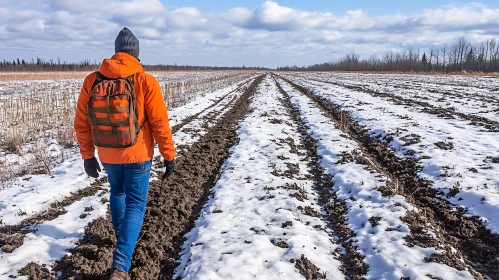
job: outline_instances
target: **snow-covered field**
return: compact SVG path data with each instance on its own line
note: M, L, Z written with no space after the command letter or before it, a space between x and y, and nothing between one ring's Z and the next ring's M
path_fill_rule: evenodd
M65 152L71 155L52 169L52 176L45 174L30 174L19 176L8 182L0 189L0 226L14 226L54 207L58 202L70 197L75 193L91 185L95 180L84 174L83 163L77 148L72 148ZM65 207L67 213L59 216L55 220L41 221L42 223L35 226L36 232L26 234L23 245L10 253L0 252L0 262L6 265L0 265L0 279L6 275L16 275L17 271L32 261L50 266L57 260L63 257L66 250L74 247L77 240L82 237L84 227L94 219L105 216L108 206L108 191L109 185L106 183L101 186L104 190L75 202ZM207 94L200 94L186 105L169 110L170 124L173 127L180 124L188 117L199 114L199 118L185 124L174 135L176 145L187 147L199 137L190 134L201 134L205 124L209 126L212 119L203 120L203 116L214 112L218 117L221 110L222 112L233 96L239 96L253 79L250 78ZM225 96L216 106L212 105ZM0 248L3 243L0 235ZM84 209L92 209L90 212ZM28 224L26 228L30 228Z
M241 108L248 97L248 113L239 119L238 126L231 130L237 138L229 149L219 152L228 154L216 169L214 183L210 181L208 197L196 202L201 214L186 218L181 231L184 238L174 249L159 243L154 254L172 256L164 265L171 279L499 279L499 269L495 263L499 256L499 133L489 127L499 120L499 79L491 77L441 76L269 72L254 91L250 91L257 75L241 74L209 89L200 89L184 105L168 110L180 158L196 159L189 150L211 133L229 134L219 124L237 115L232 108ZM85 226L100 217L106 219L109 185L103 181L95 183L85 175L76 148L61 149L57 142L53 142L51 152L62 160L50 168L50 174L26 174L17 176L0 190L0 280L11 276L26 279L17 272L32 261L50 270L83 235ZM215 79L210 73L176 73L171 79L172 83L193 79ZM393 168L393 162L417 167L417 172L404 174ZM24 243L11 251L12 234L17 229ZM87 190L92 183L97 190L67 202L79 190ZM408 191L402 184L415 181L421 188ZM84 275L93 279L106 279L96 269L94 273ZM60 211L51 218L41 215L48 211ZM159 83L167 83L164 77L158 76ZM156 167L152 179L162 171ZM369 149L368 144L378 145L375 150ZM0 160L7 161L7 151ZM363 140L356 132L367 135ZM35 224L36 217L45 217Z
M420 173L421 177L430 179L434 182L433 187L443 191L442 196L458 207L465 207L471 215L477 215L486 219L486 224L494 233L499 233L499 167L493 158L499 158L499 132L490 132L465 120L440 118L425 112L416 106L402 106L391 101L375 97L365 92L348 89L340 86L298 78L290 77L294 80L313 89L317 95L325 97L335 104L339 104L364 126L369 129L373 137L384 139L387 134L391 136L389 143L399 157L413 157L419 160L424 168ZM488 92L494 99L499 100L499 93ZM448 197L451 190L459 192ZM494 114L498 117L499 113Z
M177 275L185 279L303 279L292 260L299 260L302 253L313 262L330 279L339 279L343 278L339 270L339 264L332 254L337 247L328 233L317 228L325 228L325 223L321 219L303 214L303 209L308 207L320 213L312 181L306 178L309 176L303 150L294 151L286 140L291 138L296 146L301 145L299 136L293 127L283 105L279 103L275 82L268 76L260 86L251 107L253 111L246 119L241 122L238 131L240 143L231 150L231 156L225 164L220 179L213 189L214 196L205 207L202 215L196 223L196 228L188 234Z
M57 164L77 156L77 149L72 148L77 144L74 138L73 125L74 107L81 88L82 80L76 79L64 79L66 80L6 81L0 81L0 172L0 189L13 183L13 179L22 174L48 173L47 169L55 168ZM209 105L211 100L217 99L227 93L230 87L245 80L254 75L250 72L219 71L215 72L153 72L162 89L165 102L170 110L182 106L188 106L180 111L171 113L172 126L182 118ZM41 163L41 158L47 158L48 165Z
M310 74L306 73L297 75L310 80L314 80L332 82L345 86L356 86L360 87L364 90L371 91L375 93L384 93L405 98L416 101L425 102L433 106L444 108L451 108L459 112L470 115L484 117L494 121L499 121L499 77L491 76L490 77L456 76L406 75L397 75L365 74L361 75L353 74L333 74L324 73Z
M457 271L441 264L425 262L425 258L435 253L439 254L438 248L425 248L405 246L406 242L404 238L410 233L408 225L400 219L410 211L420 212L417 208L409 204L402 196L384 197L376 188L385 185L386 178L371 170L365 165L357 162L340 163L343 154L358 151L359 147L354 141L342 137L342 132L333 122L323 115L319 109L310 104L308 98L302 95L287 83L282 82L284 88L291 96L292 101L299 109L312 137L318 141L318 153L322 158L321 164L328 174L332 175L334 184L333 189L338 199L346 201L346 205L349 209L346 214L349 228L355 232L356 245L365 257L365 261L371 268L366 275L366 279L399 279L403 277L410 277L410 279L419 279L429 275L443 279L473 279L469 273ZM377 218L377 225L371 222L372 218Z

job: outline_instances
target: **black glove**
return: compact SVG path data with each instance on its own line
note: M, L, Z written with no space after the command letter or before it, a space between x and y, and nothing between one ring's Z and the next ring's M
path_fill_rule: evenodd
M173 174L174 168L174 160L169 161L165 160L164 162L165 168L165 172L162 177L162 181L163 180L169 177Z
M101 169L100 166L96 158L94 157L93 157L90 159L84 160L84 168L87 175L94 178L98 178L99 177L98 170L100 173Z

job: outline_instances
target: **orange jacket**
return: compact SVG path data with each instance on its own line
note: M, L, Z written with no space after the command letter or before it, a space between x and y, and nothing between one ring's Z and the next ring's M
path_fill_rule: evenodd
M169 124L168 115L159 84L154 77L146 73L138 60L132 56L122 52L118 52L109 59L104 59L100 67L99 72L109 78L123 78L136 73L134 80L134 84L136 96L138 120L141 125L147 115L147 121L143 126L139 134L137 143L133 146L128 148L108 148L98 147L99 158L102 162L110 164L121 164L142 162L147 161L152 159L154 151L154 139L158 143L159 149L164 159L169 160L173 160L176 154ZM96 78L95 72L87 76L85 80L78 100L74 122L74 126L76 133L76 138L80 145L80 152L83 159L89 159L94 157L95 148L92 137L90 124L87 118L87 104L89 100L89 92Z

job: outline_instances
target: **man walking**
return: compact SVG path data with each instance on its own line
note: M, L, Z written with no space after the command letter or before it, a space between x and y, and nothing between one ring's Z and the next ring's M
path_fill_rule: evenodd
M84 164L85 171L89 176L97 178L101 170L95 155L95 146L98 147L99 158L107 174L111 188L110 195L110 206L113 226L117 237L117 242L113 257L111 280L131 279L128 275L134 250L142 224L145 211L152 158L154 153L154 140L158 143L159 149L164 159L166 170L162 177L164 179L173 173L175 152L166 108L158 81L152 76L145 73L139 59L139 42L132 32L126 27L121 30L115 41L115 54L109 59L104 59L99 70L86 77L78 101L74 123L76 134Z

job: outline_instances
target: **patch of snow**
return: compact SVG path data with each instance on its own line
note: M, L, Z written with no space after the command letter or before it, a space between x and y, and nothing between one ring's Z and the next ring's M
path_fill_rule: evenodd
M339 199L344 200L348 209L346 214L348 227L355 232L356 245L370 267L365 279L392 279L397 280L404 276L413 279L425 278L427 274L446 279L474 279L468 271L459 271L446 265L432 262L426 262L425 258L433 254L442 253L434 248L408 247L404 238L410 233L409 226L400 219L415 208L401 196L385 197L376 189L386 184L386 179L364 165L353 162L342 164L336 163L344 152L350 153L359 148L353 140L342 137L342 131L338 129L334 122L324 116L320 110L309 102L311 100L280 79L280 84L291 97L292 101L299 109L312 137L318 141L318 153L322 158L321 164L329 174L333 176L333 189ZM377 217L382 218L374 228L368 218Z
M76 242L83 236L85 226L92 221L100 217L105 217L108 203L101 203L102 198L109 198L109 192L104 193L100 191L95 195L86 197L66 207L67 213L60 216L53 220L44 222L36 226L37 231L26 235L23 245L16 249L11 253L0 252L0 278L6 278L10 275L17 276L17 271L32 262L42 265L46 264L49 269L58 260L68 254L67 250L74 247ZM27 277L17 277L17 279L27 279ZM85 211L86 207L91 209L91 211ZM109 187L109 184L104 184L104 187Z
M271 78L267 76L259 87L251 107L253 111L241 122L237 131L240 141L231 150L231 156L224 164L222 174L213 189L213 196L205 206L202 215L196 222L196 227L186 235L187 240L183 247L179 265L174 277L180 276L185 279L304 279L290 259L298 260L302 254L326 273L327 279L343 279L344 277L339 270L340 262L331 255L337 247L328 233L312 226L325 227L325 222L318 218L304 215L298 208L308 206L318 212L317 196L312 189L313 182L305 178L308 174L304 155L292 153L289 146L281 141L291 137L298 147L301 140L295 126L279 101L277 89ZM283 186L296 183L308 193L303 202L289 196L296 190L286 190ZM289 164L296 164L299 173L290 178L272 172L289 170ZM278 242L285 242L289 248L278 247ZM292 222L292 225L285 226L285 222Z
M497 132L489 132L478 126L472 125L467 121L456 119L447 119L423 112L419 108L411 106L403 106L366 93L328 84L310 81L305 79L288 76L292 80L306 87L313 88L316 94L342 106L348 112L362 125L369 129L372 137L383 139L386 134L393 136L393 141L387 141L400 157L413 156L405 154L410 150L416 151L413 157L417 158L424 169L417 175L434 181L433 187L443 192L442 198L448 200L457 207L461 206L466 207L470 215L477 215L486 219L486 225L493 233L499 233L499 202L499 164L493 162L486 157L499 157L499 138ZM410 144L402 139L411 135L416 135L420 137L419 142ZM454 187L460 192L453 197L447 195ZM453 146L449 149L443 149L437 145L450 145L451 142Z

